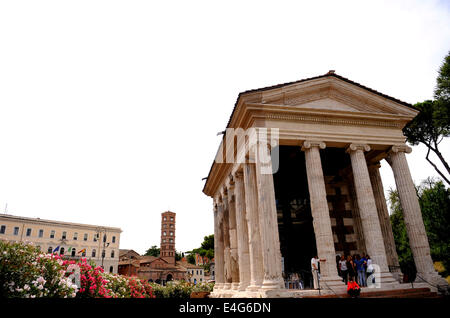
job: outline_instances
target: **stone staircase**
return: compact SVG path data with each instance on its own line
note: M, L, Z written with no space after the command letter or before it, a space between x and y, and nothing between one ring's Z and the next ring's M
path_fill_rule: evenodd
M360 295L360 298L438 298L443 297L434 292L433 292L428 288L411 288L403 289L381 290L370 290L363 288ZM311 296L307 296L304 298L350 298L349 294L339 294L337 295L331 295Z

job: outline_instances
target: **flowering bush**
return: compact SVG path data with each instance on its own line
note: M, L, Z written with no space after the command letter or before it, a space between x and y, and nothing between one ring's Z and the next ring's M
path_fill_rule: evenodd
M115 275L108 273L104 273L103 276L106 283L105 287L107 288L109 292L108 295L115 298L154 298L152 286L146 282L133 277L128 277L119 275Z
M59 256L40 253L39 249L31 245L27 245L20 243L12 243L0 242L0 297L20 297L24 298L47 297L75 297L77 292L77 287L68 276L72 273L67 271L62 261Z
M158 285L160 284L152 283L151 286L153 287L153 291L156 298L190 298L191 292L212 292L214 285L214 283L201 283L195 284L184 281L173 281L167 283L166 286Z
M0 297L25 297L29 298L40 297L114 298L153 298L152 288L148 283L139 279L104 273L103 269L87 263L86 258L80 261L66 260L55 254L43 254L35 247L21 243L11 243L0 241ZM76 278L75 274L79 276L80 288L72 281Z

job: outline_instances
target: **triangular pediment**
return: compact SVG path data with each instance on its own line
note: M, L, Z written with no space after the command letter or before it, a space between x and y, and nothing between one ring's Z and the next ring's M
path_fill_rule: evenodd
M405 116L415 116L417 111L387 96L372 90L345 81L333 76L326 77L279 87L261 92L261 100L262 104L278 105L283 106L290 106L301 109L313 109L331 111L335 111L382 114L387 114Z
M320 99L303 103L291 105L292 106L301 108L318 109L330 110L345 111L359 111L361 110L346 104L338 101L331 98L323 98L321 99Z

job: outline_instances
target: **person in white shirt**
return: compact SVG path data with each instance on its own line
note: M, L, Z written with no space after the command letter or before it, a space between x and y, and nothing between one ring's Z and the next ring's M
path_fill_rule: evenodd
M314 289L318 289L319 287L319 281L318 283L319 277L318 278L319 270L319 259L317 255L311 259L311 268L313 279L313 283Z
M347 262L344 255L342 255L339 261L339 267L341 275L346 285L348 281L348 273Z

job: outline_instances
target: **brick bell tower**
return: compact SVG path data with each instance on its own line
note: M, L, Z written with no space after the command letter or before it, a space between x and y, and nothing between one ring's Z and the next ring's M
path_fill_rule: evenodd
M161 213L161 236L160 253L160 257L167 261L170 264L175 264L175 231L176 217L176 213L169 211Z

